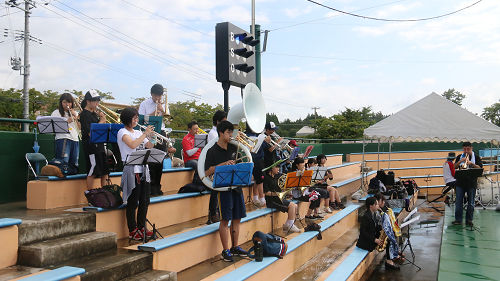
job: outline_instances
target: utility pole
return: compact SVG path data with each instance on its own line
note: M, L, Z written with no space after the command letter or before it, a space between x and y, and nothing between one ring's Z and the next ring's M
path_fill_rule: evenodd
M321 108L319 107L312 107L311 109L315 110L314 111L314 117L316 121L317 115L316 110L319 110ZM314 129L314 132L316 132L316 129Z
M18 6L21 4L16 3L16 0L9 0L6 4L12 7L15 7L25 12L25 19L24 42L24 64L21 70L21 75L23 75L23 119L29 120L29 78L30 74L29 55L29 44L30 40L29 27L29 17L31 13L30 10L35 7L35 2L31 0L25 0L24 2L25 6L24 9ZM23 132L29 132L29 124L24 122L23 127Z

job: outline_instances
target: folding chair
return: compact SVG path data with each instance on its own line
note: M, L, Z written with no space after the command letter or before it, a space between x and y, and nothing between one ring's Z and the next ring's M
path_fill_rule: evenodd
M28 170L27 181L29 181L30 174L29 171L31 170L36 180L38 180L38 174L40 170L41 167L38 167L37 163L38 164L41 162L45 162L45 165L48 165L48 162L46 158L43 154L39 153L26 153L25 156L26 160L28 164ZM35 169L33 168L32 163L36 164L35 165Z

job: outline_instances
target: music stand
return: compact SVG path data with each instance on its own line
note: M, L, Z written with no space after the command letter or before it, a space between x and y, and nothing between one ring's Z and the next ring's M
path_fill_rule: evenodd
M249 186L251 182L251 178L254 164L253 162L241 163L234 165L215 166L213 182L213 188L217 190L221 190L218 188L231 188L239 186Z
M202 148L206 146L208 141L208 134L197 134L195 135L194 144L194 148Z
M416 213L417 208L416 208L404 219L404 223L399 227L402 229L406 226L408 226L407 229L407 239L403 248L400 253L403 254L403 253L407 247L409 247L412 259L411 261L407 258L404 260L409 263L405 263L401 265L406 265L411 264L418 268L418 272L422 269L420 267L414 263L415 259L415 254L412 247L410 237L410 232L411 224L419 220L420 219L420 215L410 220L409 219L412 215Z
M118 131L122 128L124 128L124 124L117 124L97 123L91 123L90 134L90 138L89 143L117 143L117 137Z
M276 166L278 166L282 164L284 162L288 160L288 158L284 158L286 159L281 159L277 161L273 164L267 167L262 170L264 172Z
M328 169L327 167L323 167L315 166L308 169L314 172L312 177L312 181L323 181L326 175Z
M314 147L315 146L311 145L307 147L305 153L303 154L303 158L307 158L310 154L312 150Z
M135 151L128 155L124 165L147 165L148 163L157 164L162 163L166 154L167 153L157 149L154 148L145 150ZM151 240L155 240L159 237L164 238L158 231L155 226L156 225L151 223L146 217L146 222L153 226L152 230L153 234L150 238L147 238L147 233L148 229L146 223L144 226L145 231L143 237L143 243L146 243ZM131 237L135 236L136 232L140 231L138 228ZM133 239L130 237L129 242Z
M456 169L455 175L455 179L462 179L472 177L481 177L483 174L484 169L482 168L469 168L471 169L457 170Z
M298 155L300 150L300 147L295 147L292 152L289 158L290 160L294 160Z
M285 188L296 188L305 186L309 186L311 182L313 173L313 170L307 170L302 172L302 171L287 173L287 177L285 186L287 187Z
M163 121L163 117L161 116L143 115L139 115L139 120L138 124L145 125L143 126L147 126L151 125L154 126L154 131L158 133L162 133L161 132ZM136 130L140 130L140 128L141 127L137 126L133 128Z
M69 129L67 121L67 119L62 117L46 116L40 116L36 118L36 121L38 125L38 129L40 134L53 133L69 133Z

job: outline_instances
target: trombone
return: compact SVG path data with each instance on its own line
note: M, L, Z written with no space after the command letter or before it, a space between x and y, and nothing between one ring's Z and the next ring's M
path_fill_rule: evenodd
M160 102L156 102L157 105L161 105L163 110L163 114L162 114L163 118L163 122L166 124L170 124L173 120L173 119L170 114L167 101L167 90L168 89L164 88L164 94L163 94L161 99ZM160 113L158 110L158 107L156 107L154 116L160 116L161 111Z
M96 112L101 111L105 115L107 119L106 120L107 123L113 123L120 124L121 122L120 118L118 114L112 110L102 105L98 105L96 111ZM81 102L84 100L85 96L83 95L81 95L76 98L76 100L77 104L80 109L80 114L83 110L81 107ZM112 122L108 121L111 120Z

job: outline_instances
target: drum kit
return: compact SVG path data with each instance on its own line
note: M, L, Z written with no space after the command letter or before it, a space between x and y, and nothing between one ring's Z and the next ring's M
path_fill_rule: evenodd
M499 202L500 198L500 186L498 181L494 181L489 174L489 172L485 172L483 176L478 178L478 187L476 193L480 203L484 207L482 208L492 205L496 206Z

